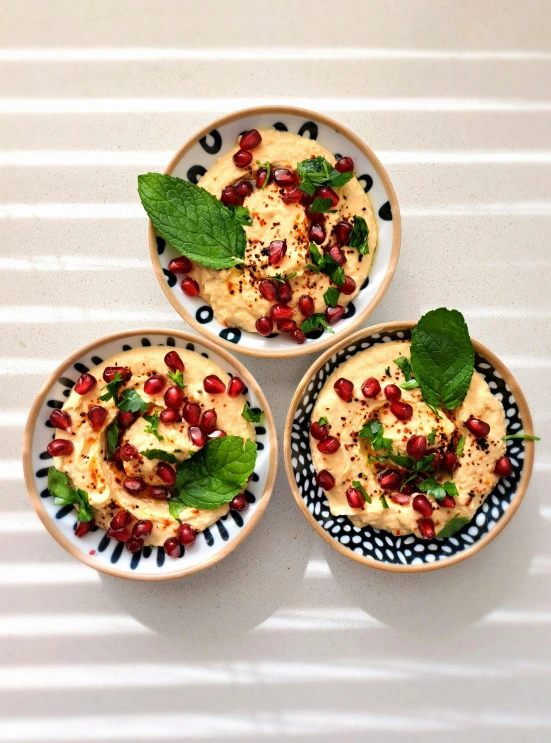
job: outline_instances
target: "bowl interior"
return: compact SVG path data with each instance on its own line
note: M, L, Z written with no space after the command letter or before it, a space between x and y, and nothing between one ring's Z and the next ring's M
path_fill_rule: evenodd
M271 443L268 426L256 424L258 454L254 474L245 492L250 505L242 513L232 510L209 528L199 534L195 543L177 559L168 558L162 548L146 548L132 555L124 548L124 544L108 538L104 530L94 527L86 536L79 538L73 534L77 524L73 506L56 507L47 489L47 471L52 458L45 449L52 437L52 427L48 419L52 409L61 408L80 374L120 351L141 346L167 346L193 350L214 361L228 374L238 373L230 362L202 344L199 339L188 341L161 333L149 333L145 335L132 335L100 344L63 370L49 389L41 405L31 437L30 453L34 484L40 499L42 517L64 546L77 558L85 556L86 562L99 570L135 577L139 576L166 577L200 569L202 564L213 561L217 554L231 551L232 543L255 516L270 477L270 459ZM266 407L248 387L244 394L251 407Z
M323 490L316 485L309 445L309 420L318 394L327 379L337 367L355 354L380 343L407 339L411 337L411 330L400 330L392 332L372 334L335 353L313 376L297 405L291 431L291 459L294 476L300 495L313 518L333 540L352 552L376 563L400 565L422 565L448 559L470 547L494 529L510 505L521 477L524 464L525 444L523 440L508 441L507 453L515 469L509 479L501 479L469 523L452 537L427 541L413 535L400 537L370 526L357 528L344 516L335 517L331 513ZM518 433L523 425L517 401L502 376L488 361L477 353L475 357L475 368L487 381L494 395L501 400L505 411L508 434Z
M241 133L251 128L274 128L288 131L317 140L332 153L352 156L361 182L372 203L379 230L378 246L370 274L357 296L349 303L343 319L334 327L335 335L330 338L330 343L352 331L360 314L373 303L389 269L396 227L393 218L390 201L391 195L376 168L363 151L349 137L314 117L308 118L281 110L276 113L247 113L210 131L209 135L198 139L179 159L172 171L172 175L196 183L218 158L232 147ZM186 311L202 333L238 345L240 351L261 355L268 351L276 354L313 352L328 344L328 333L323 334L319 339L307 339L303 346L297 346L288 336L275 334L270 339L236 328L228 328L217 322L210 307L199 297L190 297L181 292L179 278L168 270L168 263L180 254L161 238L157 238L157 257L152 250L153 261L157 261L176 309Z

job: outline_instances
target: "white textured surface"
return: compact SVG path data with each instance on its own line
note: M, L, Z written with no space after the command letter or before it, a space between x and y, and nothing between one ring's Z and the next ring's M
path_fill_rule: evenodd
M20 743L202 740L381 741L519 741L540 742L550 737L551 623L551 405L548 392L550 372L551 60L549 4L535 0L516 3L373 0L366 2L191 2L6 0L0 6L0 135L1 327L0 584L1 742ZM161 167L186 138L216 116L255 102L301 103L338 118L365 139L387 166L403 210L403 252L393 284L369 322L414 318L443 303L463 310L473 336L492 348L511 368L526 393L540 436L533 479L523 506L505 532L481 554L447 571L417 576L396 576L369 570L344 559L315 535L294 504L281 466L271 506L248 541L218 567L174 584L145 586L107 579L72 561L38 524L25 493L18 459L25 414L45 376L67 353L106 332L147 325L184 327L162 294L148 262L145 220L136 208L136 173ZM269 398L281 432L292 391L314 357L279 364L244 358Z

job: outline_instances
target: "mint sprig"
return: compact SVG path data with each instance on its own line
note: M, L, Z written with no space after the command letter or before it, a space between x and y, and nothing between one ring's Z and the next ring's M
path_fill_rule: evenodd
M349 239L349 245L357 249L359 253L365 255L369 254L368 240L369 230L366 222L364 218L360 216L353 216L353 229Z
M352 172L339 173L322 155L316 157L307 159L298 163L296 168L300 181L299 188L312 197L319 187L326 185L336 189L344 186L356 175Z
M447 481L443 483L438 483L433 476L421 482L419 488L425 493L433 497L439 501L443 500L447 495L456 496L458 495L457 487L455 485L452 481Z
M250 403L246 402L241 415L246 421L251 422L257 423L261 421L264 415L263 411L258 408L250 408L249 404Z
M94 515L93 510L89 503L87 492L82 490L73 488L71 484L68 476L65 472L58 470L53 466L48 469L48 479L47 484L48 490L54 498L54 504L63 506L68 505L75 505L77 509L77 520L80 522L88 522L94 519Z

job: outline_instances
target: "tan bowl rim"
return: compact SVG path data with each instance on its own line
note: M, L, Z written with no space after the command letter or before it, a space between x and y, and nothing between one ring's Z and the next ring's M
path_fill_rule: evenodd
M388 265L378 290L370 303L349 322L349 332L353 331L371 314L382 299L388 288L395 272L399 258L402 232L400 210L395 191L384 167L372 150L351 130L329 117L310 110L292 106L258 106L236 111L215 120L195 134L177 151L163 173L170 175L181 159L198 140L209 134L212 130L245 116L282 113L307 117L316 120L333 129L347 138L366 156L383 182L391 207L393 227L392 249ZM164 276L158 256L155 230L151 220L148 220L148 237L150 256L157 279L167 299L182 318L204 337L212 336L178 301L168 286ZM318 343L299 346L283 350L266 350L245 348L219 337L216 342L227 349L244 355L267 358L282 358L295 357L318 352L333 345L336 340L329 334L328 338Z
M34 509L46 529L67 552L80 561L100 572L113 576L130 580L147 581L162 581L180 578L210 567L231 553L252 531L265 511L272 493L277 471L278 459L278 448L277 435L273 418L269 405L260 387L250 372L232 355L209 340L190 333L171 329L155 328L147 328L122 331L107 335L89 343L72 354L53 371L43 385L31 408L24 433L22 454L25 483ZM156 575L130 574L114 566L98 564L94 557L82 552L62 533L58 530L46 510L35 483L32 459L32 441L38 415L52 386L65 371L82 357L104 344L126 338L151 334L164 335L177 338L186 342L201 344L220 356L236 370L254 392L265 414L265 424L269 432L270 450L270 458L267 482L259 503L252 516L245 524L236 537L222 549L200 564L184 568L167 575L162 574Z
M340 342L317 359L307 371L299 384L291 402L284 431L284 459L288 480L296 502L310 524L331 546L350 559L373 568L398 573L417 573L438 570L458 563L478 552L495 538L510 521L517 510L525 494L531 475L534 456L534 441L525 441L525 454L522 475L510 505L496 525L481 539L458 554L430 563L410 565L384 563L358 554L331 537L315 519L306 506L296 484L291 459L291 431L297 405L313 375L337 352L376 333L394 332L413 328L417 323L410 321L384 323L361 330ZM490 362L501 375L513 394L519 409L524 432L533 436L532 418L526 400L518 383L510 371L496 355L476 340L472 339L475 351Z

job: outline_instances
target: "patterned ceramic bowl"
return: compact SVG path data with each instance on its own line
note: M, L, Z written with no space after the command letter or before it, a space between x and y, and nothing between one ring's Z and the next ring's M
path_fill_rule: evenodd
M263 393L247 369L227 352L196 336L178 331L154 329L122 332L99 339L74 353L54 371L40 392L31 410L24 435L23 460L26 485L34 508L50 534L74 557L99 571L121 578L152 581L179 578L211 566L232 552L254 528L268 504L277 472L277 437L271 412ZM73 534L76 522L74 506L57 507L47 489L47 472L51 458L45 448L53 436L49 416L53 409L60 408L80 374L115 354L141 345L145 347L156 345L193 350L211 359L229 374L239 375L247 384L246 398L251 407L260 407L265 413L263 424L256 426L258 454L254 473L246 491L249 507L243 512L231 511L212 526L199 534L195 544L178 559L167 558L162 548L145 548L133 555L124 549L124 543L109 539L105 531L95 527L84 537L78 538Z
M317 140L332 153L351 156L355 163L359 179L372 203L379 230L378 246L369 277L354 300L348 304L344 318L334 326L335 335L324 333L319 339L307 339L303 345L297 346L291 338L282 334L268 338L236 328L228 328L217 322L210 307L199 297L189 297L182 292L177 277L167 269L169 262L180 254L156 235L152 223L148 223L150 253L156 275L167 297L180 316L198 331L224 347L247 355L258 356L288 357L317 352L334 344L339 338L347 336L367 318L381 300L390 283L398 261L401 237L401 221L396 195L386 172L374 153L353 133L338 123L320 114L294 107L272 107L268 106L243 110L217 120L198 133L179 150L169 164L165 173L196 183L218 158L233 146L242 132L252 128L274 128Z
M330 512L324 492L315 482L309 444L309 429L310 415L319 392L327 379L339 365L354 355L377 344L410 338L415 323L396 322L379 325L358 332L321 356L308 370L296 391L289 410L284 437L284 452L287 475L297 503L309 522L322 537L344 555L371 567L398 572L423 572L448 566L467 558L487 545L508 523L519 506L528 485L533 465L534 445L532 441L510 440L506 450L515 470L510 478L501 479L470 522L452 537L427 541L413 535L400 537L370 526L357 528L344 516L335 517ZM505 410L508 434L523 432L533 434L531 417L524 395L510 372L496 356L478 342L473 341L475 352L475 368L487 381L492 391L502 402Z

